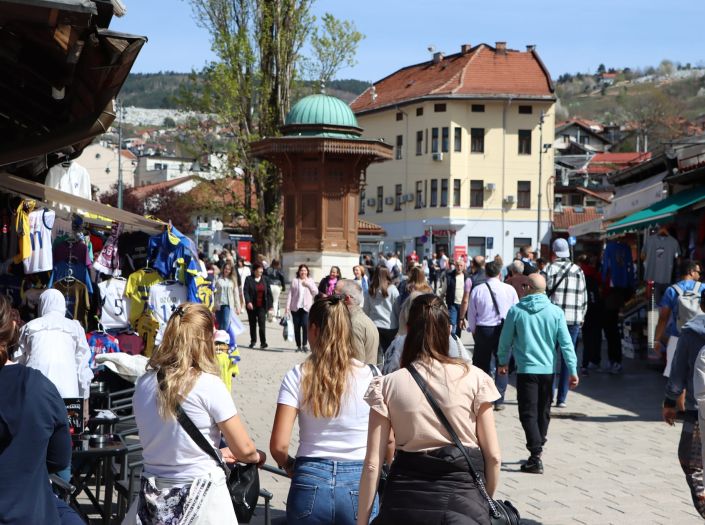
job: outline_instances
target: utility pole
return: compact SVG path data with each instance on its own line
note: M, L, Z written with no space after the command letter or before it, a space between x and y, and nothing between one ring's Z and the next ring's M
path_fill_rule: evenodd
M123 181L121 157L122 141L122 120L123 110L119 99L115 98L115 103L118 119L118 145L117 149L118 163L118 174L117 197L117 205L118 209L123 209Z
M539 167L538 190L538 200L537 223L537 252L539 258L541 255L541 215L542 193L542 159L544 147L543 146L543 128L545 112L542 110L540 115L539 126L540 137L539 144Z

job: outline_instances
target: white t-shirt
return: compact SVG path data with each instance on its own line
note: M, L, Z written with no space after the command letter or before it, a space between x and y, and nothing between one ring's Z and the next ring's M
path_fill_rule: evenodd
M160 345L165 327L174 310L181 304L187 301L187 289L182 283L159 283L155 284L150 288L148 304L160 326L156 337L155 344Z
M129 315L130 301L124 297L124 293L126 285L126 279L113 278L106 281L103 281L98 284L101 298L101 323L105 329L124 328L129 325Z
M440 270L446 270L448 267L449 258L444 254L439 258L438 262Z
M147 474L182 480L191 480L203 476L220 468L215 460L202 451L181 426L174 417L164 421L158 413L157 394L158 389L156 372L150 371L138 379L133 397L133 406L141 443L143 447L144 469ZM231 396L220 377L212 374L202 373L182 404L183 409L199 430L215 448L219 447L221 434L217 424L227 420L236 415L237 411Z
M364 401L363 397L373 377L371 368L356 360L353 360L354 366L339 416L335 418L317 418L300 407L301 364L295 367L287 373L282 381L277 403L299 408L299 447L296 457L315 457L338 461L363 461L366 451L369 411L369 405Z
M29 214L29 232L31 248L31 252L29 257L23 260L25 274L30 274L53 270L52 237L52 229L55 219L55 212L52 210L41 209L33 211Z

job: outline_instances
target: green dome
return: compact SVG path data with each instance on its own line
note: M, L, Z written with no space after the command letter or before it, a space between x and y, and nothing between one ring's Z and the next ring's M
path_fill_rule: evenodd
M285 126L313 126L315 125L358 128L358 124L355 116L349 106L343 101L337 98L323 94L315 94L303 98L295 104L288 114L286 118Z

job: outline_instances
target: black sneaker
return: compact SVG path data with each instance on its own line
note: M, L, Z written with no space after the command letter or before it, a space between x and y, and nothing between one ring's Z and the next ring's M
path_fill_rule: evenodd
M536 474L543 474L544 472L542 461L539 457L531 456L525 464L521 465L520 469L522 472Z
M262 343L260 346L260 349L264 349L268 348L268 345L266 343Z
M255 342L251 342L249 345L249 348L252 349L255 347Z

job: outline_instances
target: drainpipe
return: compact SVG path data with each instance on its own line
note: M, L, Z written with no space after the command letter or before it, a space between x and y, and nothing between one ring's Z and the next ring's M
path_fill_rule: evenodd
M506 207L505 203L506 191L506 137L507 115L507 111L512 101L512 97L509 98L503 108L502 123L502 169L501 192L501 231L500 235L501 239L501 249L502 257L505 258L505 241L506 237L505 224L505 219Z

